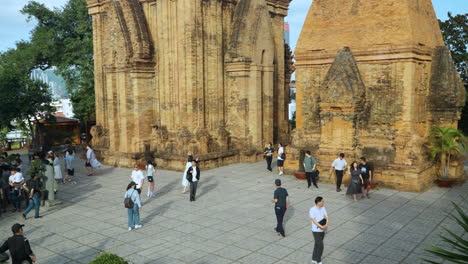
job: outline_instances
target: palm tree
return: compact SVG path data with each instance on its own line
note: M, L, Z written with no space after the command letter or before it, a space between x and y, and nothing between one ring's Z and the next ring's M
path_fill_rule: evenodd
M450 163L452 158L457 156L461 154L467 147L468 143L467 139L463 133L457 129L453 127L442 127L436 126L431 128L429 139L431 144L429 148L430 154L433 159L438 159L441 165L442 173L442 178L447 179L450 167Z

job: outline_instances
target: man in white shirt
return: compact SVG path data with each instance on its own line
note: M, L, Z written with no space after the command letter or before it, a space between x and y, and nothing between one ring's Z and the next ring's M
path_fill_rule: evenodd
M345 157L344 153L340 153L338 158L333 161L332 165L331 170L335 169L336 179L336 191L339 192L341 191L341 185L343 177L343 173L347 166L347 163L345 159L343 158ZM330 170L330 174L331 176L331 172Z
M279 142L278 147L278 153L277 162L277 166L279 173L278 175L280 176L283 175L283 169L285 157L284 148L281 142L280 144Z
M136 183L137 184L136 189L139 194L141 194L142 189L144 181L144 176L138 164L136 164L134 165L134 169L132 172L132 176L131 174L132 181Z
M328 227L329 223L329 219L326 210L324 206L324 201L322 197L318 196L315 200L315 206L309 209L309 216L312 222L312 231L314 238L315 243L314 244L314 248L312 256L312 263L317 264L322 264L321 260L323 252L324 246L323 239L324 241L325 231Z

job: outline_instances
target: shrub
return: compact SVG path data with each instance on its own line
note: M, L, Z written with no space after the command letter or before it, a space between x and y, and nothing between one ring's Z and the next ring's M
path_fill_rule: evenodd
M100 255L90 262L87 264L127 264L129 263L122 258L114 254L110 253L105 253L101 255Z

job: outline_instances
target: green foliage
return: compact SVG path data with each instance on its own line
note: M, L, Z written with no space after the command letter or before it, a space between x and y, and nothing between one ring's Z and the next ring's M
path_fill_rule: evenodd
M96 258L87 264L127 264L129 263L122 258L114 254L108 253L104 253Z
M27 172L27 175L33 175L31 174L38 175L40 179L41 178L44 176L45 168L42 164L42 161L39 159L33 159L31 162L29 169Z
M56 72L62 76L65 80L68 92L70 93L74 109L75 117L83 121L89 120L93 115L95 111L94 86L93 43L92 30L92 20L88 13L86 5L86 0L69 0L62 10L57 9L51 10L44 5L34 1L29 2L22 10L22 13L27 15L29 20L34 19L39 22L32 32L31 43L35 45L36 65L38 68L45 69L55 66Z
M0 53L0 98L2 98L2 104L0 104L0 127L9 127L12 120L29 120L35 117L38 112L47 112L55 110L50 105L52 101L51 95L46 84L40 81L30 79L30 74L35 65L34 47L31 43L23 42L18 42L15 49L11 49L3 53Z
M424 249L424 251L428 252L442 259L450 262L464 264L468 263L468 240L464 238L462 233L460 237L460 235L444 227L444 229L450 236L446 236L438 235L445 242L451 245L451 249L445 249L434 245L430 245L431 249ZM454 219L458 225L464 229L466 234L468 231L468 215L456 204L452 202L452 203L458 215L457 217L454 213L450 213L450 218ZM433 260L421 259L428 263L438 264L439 262L431 261Z
M449 47L453 61L464 83L465 88L468 92L468 55L467 49L468 43L468 14L461 14L454 16L449 11L448 16L448 20L439 22L443 37L447 46ZM461 119L459 123L459 128L466 133L468 133L468 104L466 104L462 112ZM468 102L468 93L466 94Z
M292 116L292 118L293 119L289 120L290 127L290 130L292 130L296 128L296 111L295 111Z
M467 147L468 143L467 139L462 132L457 129L453 127L440 127L436 126L431 128L429 139L430 141L429 151L430 155L433 159L437 159L441 163L442 173L442 178L447 178L450 166L450 162L452 158L457 156L461 154Z

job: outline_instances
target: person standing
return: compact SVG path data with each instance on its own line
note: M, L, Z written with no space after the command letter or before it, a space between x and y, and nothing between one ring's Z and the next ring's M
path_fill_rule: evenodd
M183 176L182 177L182 185L184 188L182 193L186 193L187 189L187 187L188 189L190 184L189 181L187 179L187 174L188 170L192 167L193 156L191 155L189 155L188 158L184 172Z
M12 260L12 264L17 264L32 263L37 261L36 257L31 249L28 239L23 236L23 229L24 225L17 223L12 226L11 229L14 235L12 237L8 238L0 248L0 253L3 253L9 250Z
M60 160L58 153L54 153L53 156L53 160L54 174L55 172L54 177L57 184L58 184L63 182L63 177L61 169Z
M147 161L146 170L148 185L148 192L147 196L149 197L153 197L155 196L154 189L154 184L155 186L154 180L155 174L156 172L154 163L151 161Z
M274 149L272 146L272 143L268 143L268 144L264 151L264 154L267 165L267 170L272 171L272 167L271 166L273 157Z
M86 162L85 166L88 172L88 176L92 176L93 174L93 169L98 168L102 166L101 164L96 158L94 151L89 143L86 147L87 148L86 157Z
M309 189L312 183L314 183L313 184L317 189L318 187L316 180L316 175L315 175L317 171L316 168L316 159L312 156L310 151L306 151L305 154L304 163L303 163L306 175L308 186Z
M11 175L9 178L9 183L10 187L9 195L14 207L13 212L20 211L21 209L21 190L20 190L23 183L24 182L16 182L17 178L16 177L17 172L15 168L11 170Z
M76 184L76 179L73 162L74 158L74 153L72 149L70 148L69 148L66 153L66 157L65 158L67 173L66 177L69 182L72 181L72 184Z
M40 218L39 212L40 208L40 202L42 183L38 176L39 175L32 175L32 179L29 180L27 184L24 185L24 187L27 191L29 194L29 202L28 206L22 215L25 220L27 219L27 216L30 211L34 208L35 210L35 214L34 218Z
M327 214L326 210L324 206L324 201L322 197L318 196L315 200L315 206L309 209L309 216L312 223L312 231L315 243L314 242L314 247L312 257L312 263L317 264L322 264L321 260L324 248L324 244L323 241L325 236L325 232L328 227L329 223L329 218Z
M279 173L278 175L280 176L283 175L283 171L284 161L286 158L286 157L282 143L279 143L278 146L278 150L277 165Z
M134 169L131 176L132 181L136 183L136 189L139 195L140 194L141 194L144 182L144 176L138 164L134 164Z
M343 158L345 157L344 153L340 153L338 158L333 161L331 169L332 170L333 169L335 170L336 178L336 191L339 192L341 191L341 186L343 177L343 173L346 168L347 164L346 160ZM331 173L331 171L330 170L330 175Z
M285 213L289 206L289 202L288 193L286 189L281 187L281 180L276 178L275 183L276 189L274 192L274 197L272 201L275 205L275 212L277 221L277 225L274 229L277 233L283 237L285 237L285 231L283 227L283 220Z
M130 232L133 228L138 229L142 227L142 225L140 225L140 212L142 208L142 205L140 197L138 193L137 187L136 183L132 181L128 184L124 198L129 198L131 199L133 203L133 207L131 208L127 208L128 218L128 229Z
M197 165L198 161L197 160L193 160L192 162L192 166L188 169L187 174L187 180L190 184L190 201L195 201L196 192L199 179L200 179L200 170L198 166Z
M360 172L358 164L357 162L353 162L350 167L351 181L348 186L347 190L346 195L352 195L354 203L355 202L357 202L356 195L357 197L357 193L361 191L360 188L363 183L363 179L361 175L361 170Z
M371 180L372 182L373 171L372 167L366 162L366 158L361 156L360 161L359 170L361 171L361 175L363 180L362 189L362 198L365 198L365 193L368 199L369 197L370 199L370 193L369 195Z

